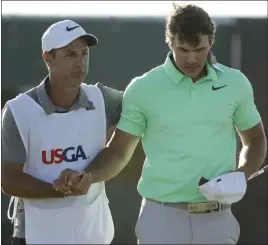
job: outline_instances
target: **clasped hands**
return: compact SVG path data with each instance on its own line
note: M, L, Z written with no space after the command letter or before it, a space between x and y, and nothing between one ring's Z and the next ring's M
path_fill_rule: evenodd
M62 192L65 196L76 196L88 194L87 193L92 183L92 178L90 173L83 172L79 172L71 169L66 169L61 172L61 173L59 177L52 183L53 187L54 190Z

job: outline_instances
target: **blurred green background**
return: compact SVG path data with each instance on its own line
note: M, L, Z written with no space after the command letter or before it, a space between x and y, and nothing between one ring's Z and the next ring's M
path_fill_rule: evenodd
M164 19L160 18L77 18L67 17L82 25L87 31L95 34L99 39L99 44L92 49L90 57L90 71L86 83L95 83L99 81L108 86L123 90L133 77L140 75L152 68L164 62L168 49L164 41ZM7 17L2 16L2 88L1 92L2 98L2 108L7 100L36 85L46 76L46 68L41 56L41 37L48 26L62 19L54 18ZM215 44L213 50L219 62L242 70L248 77L252 83L255 94L256 104L262 116L267 135L267 19L229 19L214 19L218 25ZM135 244L136 240L134 232L135 223L138 216L141 199L137 192L136 187L145 155L139 145L130 163L118 176L107 183L107 193L110 200L110 205L115 225L115 233L114 244ZM240 203L232 206L241 226L241 236L238 244L268 244L267 196L268 176L267 174L250 181L246 196ZM2 244L8 244L12 231L12 227L6 216L9 197L2 194Z

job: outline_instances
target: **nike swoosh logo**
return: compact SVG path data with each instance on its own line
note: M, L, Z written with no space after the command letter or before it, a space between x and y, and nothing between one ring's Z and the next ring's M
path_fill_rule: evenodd
M67 25L66 29L67 31L71 31L75 29L80 27L81 26L68 27Z
M218 87L215 87L213 84L212 89L213 91L218 90L227 86L227 85L222 86Z

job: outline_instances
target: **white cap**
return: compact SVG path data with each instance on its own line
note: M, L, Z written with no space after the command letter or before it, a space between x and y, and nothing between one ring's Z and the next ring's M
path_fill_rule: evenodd
M235 203L241 200L245 194L246 192L247 187L247 183L245 175L243 172L233 172L219 176L216 178L202 185L199 185L199 188L202 194L210 201L218 201L219 203L226 204L230 204Z
M65 20L58 22L51 25L42 36L42 48L43 52L48 52L52 50L52 49L56 49L61 48L68 45L69 44L73 41L80 37L84 37L87 42L88 42L88 46L92 46L97 44L98 40L94 35L86 33L85 31L80 25L73 21L69 20Z

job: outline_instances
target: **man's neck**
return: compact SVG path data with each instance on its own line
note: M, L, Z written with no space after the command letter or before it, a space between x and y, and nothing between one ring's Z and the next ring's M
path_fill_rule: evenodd
M191 78L194 84L196 82L201 78L207 75L207 69L206 64L200 73L196 78ZM179 68L176 64L174 58L172 54L171 59L171 60L174 66L177 70L183 74L184 74Z
M50 99L52 103L56 106L64 108L70 108L72 105L76 100L78 98L80 87L72 88L68 88L64 87L64 83L60 82L57 79L57 78L49 76L49 80L47 84L46 85L47 92Z
M207 68L205 65L204 67L198 76L194 78L191 78L194 84L196 82L203 77L205 77L207 74Z

